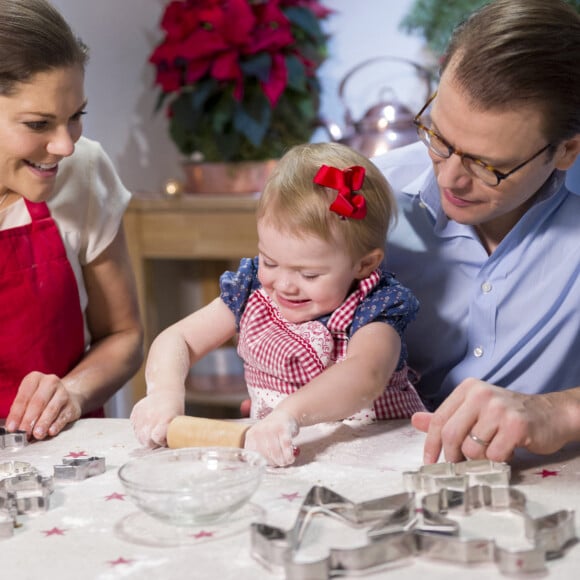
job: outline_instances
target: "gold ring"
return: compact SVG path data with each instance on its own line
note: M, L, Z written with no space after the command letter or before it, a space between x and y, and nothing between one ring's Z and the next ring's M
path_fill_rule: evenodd
M484 447L488 446L490 443L490 441L486 441L478 437L471 432L470 431L469 436L474 442Z

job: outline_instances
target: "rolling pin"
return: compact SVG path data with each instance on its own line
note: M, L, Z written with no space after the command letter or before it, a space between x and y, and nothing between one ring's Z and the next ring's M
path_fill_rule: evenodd
M167 443L169 448L216 446L223 447L236 447L243 448L246 431L250 428L251 424L232 421L225 421L189 416L177 416L170 422L167 432Z

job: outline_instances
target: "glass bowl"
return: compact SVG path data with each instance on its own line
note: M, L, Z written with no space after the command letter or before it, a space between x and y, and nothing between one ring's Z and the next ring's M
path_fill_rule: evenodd
M165 450L130 460L119 468L118 475L127 493L135 504L149 515L168 523L184 526L192 526L214 522L224 519L246 504L258 487L267 462L259 453L238 448L218 447L198 447Z

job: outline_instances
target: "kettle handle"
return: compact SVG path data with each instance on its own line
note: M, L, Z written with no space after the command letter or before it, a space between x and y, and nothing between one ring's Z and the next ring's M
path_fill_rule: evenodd
M405 58L390 56L380 56L367 59L358 64L349 71L345 75L340 83L338 91L340 99L345 108L345 117L347 125L353 124L352 114L345 100L344 92L346 85L351 78L364 67L368 65L383 61L399 62L409 65L415 69L419 77L425 82L427 90L427 95L425 101L431 96L432 90L433 72L415 62Z

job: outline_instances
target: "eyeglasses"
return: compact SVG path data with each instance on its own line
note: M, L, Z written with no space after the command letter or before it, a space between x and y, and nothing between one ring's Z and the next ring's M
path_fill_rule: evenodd
M436 97L437 92L435 92L415 117L414 121L419 139L426 145L431 152L440 157L446 159L450 158L453 154L458 155L461 159L463 167L473 176L479 179L489 186L497 186L504 180L525 166L547 150L552 145L549 143L544 146L531 157L518 165L510 171L504 173L496 169L492 166L482 160L468 154L462 152L451 145L441 136L437 133L423 124L420 119L425 111Z

